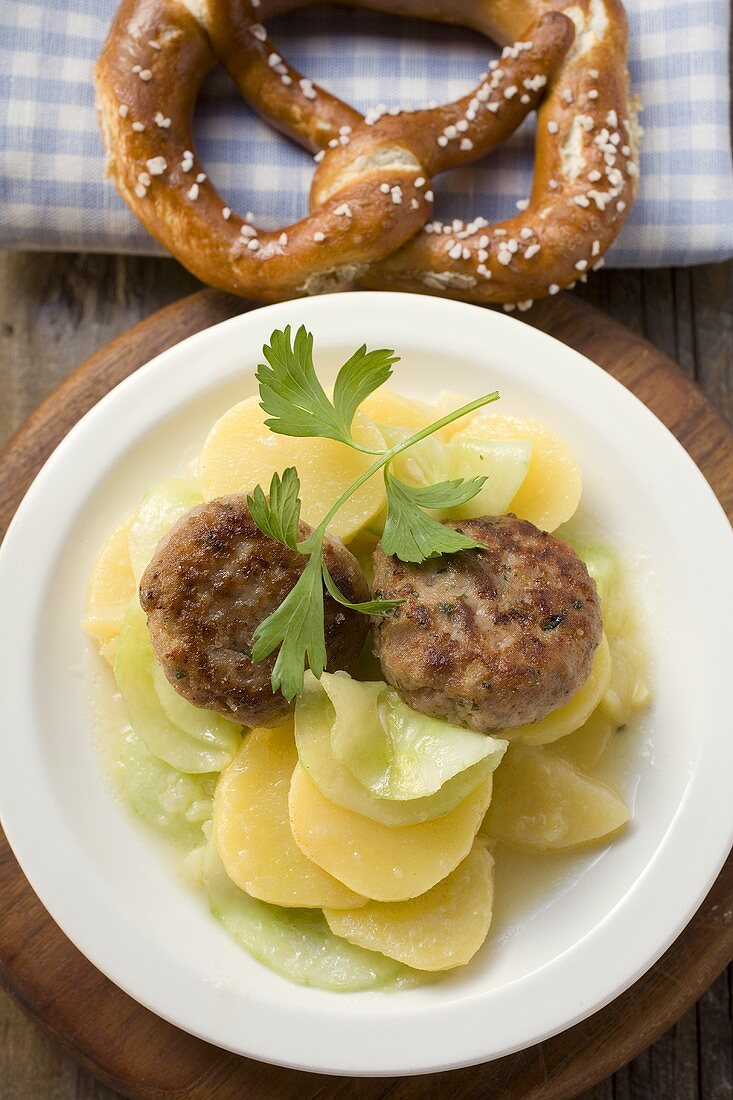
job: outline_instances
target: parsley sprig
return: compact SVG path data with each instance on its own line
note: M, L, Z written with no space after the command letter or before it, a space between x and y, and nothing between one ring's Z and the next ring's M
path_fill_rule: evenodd
M376 599L354 605L341 593L326 567L323 551L327 528L342 505L372 476L384 469L388 514L381 541L384 552L406 562L418 563L435 556L483 547L466 535L443 525L423 509L449 508L466 502L478 493L487 478L457 479L415 489L395 477L389 466L398 454L458 419L499 399L496 390L449 413L383 452L363 446L352 436L352 421L361 402L390 378L397 358L392 350L359 348L339 370L330 400L317 377L313 362L313 336L301 326L292 340L290 327L275 331L262 351L267 362L257 370L262 410L269 415L266 424L276 434L332 438L366 454L376 455L374 462L344 491L310 535L299 542L300 482L294 467L273 475L267 497L259 484L248 499L251 515L259 530L289 548L310 557L297 582L277 609L255 629L251 658L261 660L278 650L271 678L273 691L280 690L289 701L302 689L305 664L320 678L326 663L324 624L324 588L341 605L367 615L387 614L403 601Z
M391 365L399 360L392 352L382 349L369 352L363 344L340 369L333 391L333 400L329 400L316 375L313 360L313 336L301 325L292 344L290 326L272 333L270 344L263 347L263 354L268 363L259 365L256 376L259 384L262 409L271 416L265 423L274 433L299 437L326 437L342 442L357 450L372 454L380 453L358 443L351 434L351 424L359 404L391 376Z

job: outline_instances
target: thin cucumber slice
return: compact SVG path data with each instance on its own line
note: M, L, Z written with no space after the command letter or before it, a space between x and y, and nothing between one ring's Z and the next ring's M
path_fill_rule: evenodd
M237 727L222 730L203 718L200 732L195 735L174 724L163 709L154 682L155 657L145 615L138 601L135 597L127 609L114 667L115 677L128 713L131 726L144 741L151 752L173 767L185 773L204 773L222 770L231 760L239 744L239 735Z
M383 683L361 683L342 673L332 674L324 673L320 681L336 713L330 734L333 754L371 794L379 798L407 801L435 794L447 781L487 757L498 752L497 766L506 744L484 734L457 727L443 720L427 716L407 706L396 692Z
M462 505L435 513L446 518L463 519L489 515L502 515L506 513L527 475L532 455L532 443L528 440L494 440L464 439L444 442L435 436L430 436L396 456L392 465L397 476L410 485L423 486L458 478L469 479L485 475L486 481L477 495ZM406 428L380 426L389 447L401 442L411 434Z
M260 962L293 982L340 992L351 992L413 983L420 979L417 972L378 953L354 946L331 932L321 911L278 907L252 898L229 879L212 843L205 856L204 879L212 912L222 923L234 940Z
M133 520L128 541L133 572L137 585L151 560L160 541L180 518L203 501L203 496L194 481L178 478L168 478L155 485L145 496Z
M603 607L607 606L614 592L618 578L618 563L615 553L608 547L598 543L590 543L571 541L573 547L578 555L585 564L591 577L595 582L600 600Z
M507 513L513 500L526 477L529 468L532 452L531 442L527 440L498 440L492 441L467 439L453 441L446 445L450 455L450 467L449 478L462 478L466 480L479 476L487 478L478 494L465 503L449 510L449 516L454 519L463 519L485 516L503 515Z
M224 747L238 742L243 727L229 721L217 713L207 709L195 706L177 692L167 679L160 663L156 659L153 666L153 683L164 713L175 726L203 742Z
M466 797L497 767L507 743L497 740L492 753L450 779L435 793L429 796L407 800L397 800L376 797L357 780L348 768L334 756L331 744L331 735L335 712L325 690L311 673L307 673L303 690L299 695L296 706L295 733L300 763L324 796L333 802L382 824L395 827L417 824L446 815Z
M134 810L149 826L191 849L203 843L202 825L212 817L214 788L216 777L212 775L193 776L182 773L157 757L148 749L145 743L132 729L124 735L120 749L118 773L125 796Z

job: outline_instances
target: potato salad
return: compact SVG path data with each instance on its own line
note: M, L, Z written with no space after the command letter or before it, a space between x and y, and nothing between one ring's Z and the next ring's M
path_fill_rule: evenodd
M98 648L110 698L118 692L127 718L111 751L114 775L128 805L151 829L163 834L226 932L255 959L294 982L335 991L397 990L430 980L492 950L495 856L526 850L551 853L613 842L631 819L623 796L600 777L609 746L651 699L647 658L622 555L579 512L583 475L572 450L548 423L502 412L496 392L475 398L443 393L430 403L401 393L390 384L398 359L391 350L358 348L326 390L316 374L311 333L274 332L257 373L259 392L222 411L203 441L195 465L154 485L103 545L89 580L83 628Z

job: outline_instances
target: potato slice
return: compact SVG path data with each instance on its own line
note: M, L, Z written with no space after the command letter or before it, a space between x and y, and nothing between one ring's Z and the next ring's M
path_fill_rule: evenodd
M595 654L589 677L583 685L571 698L567 703L553 711L537 722L513 728L503 732L502 736L512 744L518 742L533 745L541 745L553 742L571 733L584 724L602 700L611 682L612 666L609 644L604 634Z
M576 458L568 445L543 424L536 420L496 415L482 409L472 417L464 428L454 434L453 439L504 440L529 440L532 445L532 455L528 472L508 510L522 518L530 521L543 530L553 531L575 513L581 497L582 485L580 469Z
M241 748L229 767L223 772L216 788L213 816L213 837L216 848L228 875L236 885L253 897L279 906L351 908L365 901L308 859L295 844L291 833L288 812L288 790L297 759L292 723L288 722L276 729L255 729L246 734Z
M376 822L328 801L299 764L294 771L290 789L290 822L295 842L305 855L360 895L380 901L397 901L423 894L448 875L467 856L491 798L491 776L483 781L451 812L440 818L415 825L392 827Z
M589 844L607 837L627 822L630 814L621 797L609 786L583 774L566 761L542 748L518 744L510 746L502 763L495 774L495 790L492 803L481 830L482 834L497 840L538 850L558 850Z
M357 946L380 952L388 957L424 971L442 971L467 964L486 939L491 921L493 898L493 859L485 842L478 837L468 855L450 875L422 895L405 901L389 903L370 901L360 909L347 911L325 910L324 914L332 932Z
M445 414L442 410L438 412L435 407L420 400L408 397L387 386L381 386L364 400L360 406L360 410L373 421L377 423L405 429L412 432L428 425Z
M468 395L454 391L444 390L438 393L431 403L431 408L434 412L434 419L442 418L469 403L478 394ZM451 423L441 430L441 436L446 440L450 439L466 426L472 413Z
M626 633L621 633L611 641L613 666L611 681L603 701L604 707L615 721L617 728L623 728L634 714L648 707L651 701L651 690L649 684L648 656L639 638L637 625L629 615L625 623Z
M94 565L88 584L85 611L81 626L86 633L100 642L100 653L113 664L118 639L122 629L125 612L137 589L131 563L128 540L134 515L130 515L112 534L102 549Z
M583 725L567 736L553 743L549 750L580 770L592 768L598 763L604 754L612 737L618 726L602 702Z
M99 647L99 654L108 662L111 667L114 667L115 662L119 646L120 637L118 635L105 642L100 642Z
M259 482L267 492L273 472L281 472L289 466L297 467L301 483L302 518L311 525L317 525L335 501L372 463L372 456L356 451L337 441L318 438L297 438L273 433L265 425L266 414L260 409L257 396L233 406L215 423L204 444L199 461L199 481L206 500L223 495L252 491ZM383 478L381 472L373 477L344 504L329 527L331 533L347 540L379 513L385 502ZM384 438L376 426L361 413L357 413L353 427L354 437L362 444L376 450L385 450Z

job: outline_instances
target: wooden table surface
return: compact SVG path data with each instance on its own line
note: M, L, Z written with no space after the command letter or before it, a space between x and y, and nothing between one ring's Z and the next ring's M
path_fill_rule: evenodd
M175 261L127 257L45 254L0 254L0 445L40 401L78 363L135 322L199 286ZM688 269L599 272L578 292L675 358L732 426L733 422L733 267L732 263ZM733 1100L733 971L731 967L665 1037L586 1096L582 1100ZM116 1094L94 1080L66 1056L0 990L0 1100L111 1100Z

